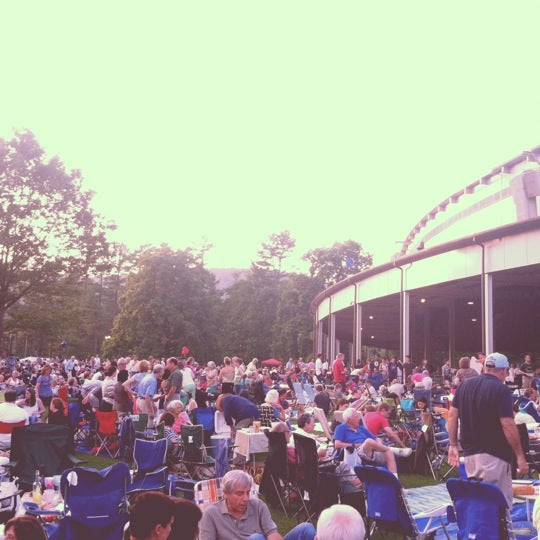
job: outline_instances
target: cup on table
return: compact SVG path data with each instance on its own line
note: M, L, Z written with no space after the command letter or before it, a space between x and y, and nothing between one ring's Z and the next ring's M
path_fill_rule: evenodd
M255 432L259 432L261 427L261 422L259 421L254 421L253 424L254 430Z
M45 477L44 480L44 486L45 490L50 489L54 489L55 488L54 477Z
M43 492L43 502L47 504L52 504L54 501L56 495L56 491L53 489L45 489Z

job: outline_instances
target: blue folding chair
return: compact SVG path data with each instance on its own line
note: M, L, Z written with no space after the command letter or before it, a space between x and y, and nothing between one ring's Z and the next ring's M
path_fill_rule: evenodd
M532 524L528 522L512 522L509 509L505 498L499 487L493 483L470 479L465 480L452 478L447 481L446 485L452 501L458 529L457 539L493 540L514 539L516 529L528 529L532 532L530 538L534 535Z
M60 487L64 500L64 516L60 521L57 529L48 535L50 540L108 540L122 540L124 526L128 520L126 494L130 479L129 467L124 462L119 462L103 470L77 467L63 472L60 482Z
M128 489L128 495L142 491L157 490L164 490L167 485L167 466L166 462L167 450L167 439L161 439L153 441L136 438L133 451L133 460L135 468L131 484Z
M446 536L450 540L446 525L447 506L443 505L421 513L412 514L407 503L401 483L391 472L384 468L365 465L359 465L354 468L356 474L363 484L366 492L367 510L367 528L368 538L376 531L396 534L420 540L428 537L441 528Z

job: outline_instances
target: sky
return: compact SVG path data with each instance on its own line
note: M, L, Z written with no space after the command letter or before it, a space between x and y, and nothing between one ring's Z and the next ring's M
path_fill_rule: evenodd
M32 131L49 156L59 155L67 169L81 169L85 188L95 191L94 209L118 226L111 238L135 249L141 245L166 243L175 249L201 246L205 238L215 246L206 256L206 267L248 267L270 234L288 230L297 243L288 269L305 270L300 256L312 249L354 239L373 255L375 264L387 263L418 220L442 200L513 157L540 144L539 49L540 2L528 0L518 2L395 0L385 2L341 1L194 1L124 2L31 1L3 3L0 7L0 43L2 50L0 137L9 138L19 128Z

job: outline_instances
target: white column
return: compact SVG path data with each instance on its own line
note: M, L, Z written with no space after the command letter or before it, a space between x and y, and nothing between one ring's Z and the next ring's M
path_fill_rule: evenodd
M401 360L403 361L406 355L410 355L410 302L409 293L406 291L401 291L401 306L402 310L401 317Z
M482 285L484 292L484 308L483 312L484 318L482 322L484 329L484 337L485 341L482 345L484 350L483 351L486 355L494 351L493 317L493 280L491 274L486 273L483 277L484 281Z
M355 307L356 311L356 325L354 329L355 341L355 349L354 353L355 357L352 362L356 362L357 359L361 359L362 343L362 334L361 330L362 326L362 305L358 303Z

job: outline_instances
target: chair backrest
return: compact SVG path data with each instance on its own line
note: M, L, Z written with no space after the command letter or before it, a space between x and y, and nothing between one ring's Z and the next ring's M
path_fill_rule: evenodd
M353 469L364 485L367 499L367 517L381 530L400 534L414 538L418 537L418 530L404 498L402 485L396 477L386 468L363 465L358 465Z
M299 382L292 382L293 388L296 398L298 404L301 405L305 405L307 401L305 393L301 383Z
M319 422L327 439L330 441L333 439L333 435L331 431L328 423L327 418L324 412L321 408L315 407L314 406L313 411L315 419Z
M194 488L194 501L202 510L207 506L223 499L222 478L217 478L205 480L196 482ZM256 484L253 482L250 494L250 498L258 498L258 494Z
M295 454L296 466L302 477L302 485L306 491L313 493L317 491L319 484L319 475L317 447L314 439L293 432L293 436L295 448Z
M315 399L315 394L313 386L307 383L305 384L304 385L304 390L310 402L313 403Z
M136 434L138 432L143 432L146 430L148 422L148 414L146 413L139 413L131 416L133 423Z
M11 434L16 427L21 427L25 426L25 422L23 419L22 421L13 423L5 422L0 421L0 434Z
M202 425L204 430L213 434L214 430L214 416L216 409L215 407L201 408L200 407L195 410L196 419L198 424Z
M200 462L203 461L205 451L203 433L203 425L197 424L199 425L182 425L181 436L184 449L184 461Z
M81 404L79 398L68 398L67 403L68 401L68 412L69 424L72 429L76 429L79 425L80 417Z
M89 468L77 467L64 471L61 477L60 488L64 498L65 510L74 519L83 523L93 523L96 527L103 526L115 521L119 513L123 511L125 507L127 489L130 483L130 474L129 467L124 462L119 462L107 468L100 470Z
M259 418L262 427L266 427L270 428L276 420L273 407L270 404L264 403L259 406L260 415Z
M281 432L272 432L268 430L265 430L265 434L268 439L268 453L265 462L265 473L267 469L269 473L278 478L284 479L288 479L288 464L287 443L285 433Z
M117 431L117 411L109 411L105 412L97 410L96 409L95 413L97 424L97 429L100 434L107 435L114 435Z
M133 459L137 476L144 473L151 471L161 466L166 464L167 446L167 439L161 439L153 441L135 438L133 453Z
M488 540L508 537L507 516L507 503L499 487L492 483L470 479L464 480L452 478L447 481L446 485L454 506L457 524L461 538L474 538L478 540Z
M53 476L58 475L73 465L70 459L74 451L74 443L71 429L67 426L41 423L31 425L15 427L12 434L10 460L16 463L12 473L19 478L20 484L31 485L35 477L35 472L38 468L44 476Z
M202 510L207 506L223 499L223 491L221 485L221 478L215 478L213 479L203 480L195 483L194 490L194 501Z

